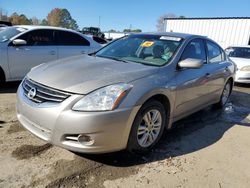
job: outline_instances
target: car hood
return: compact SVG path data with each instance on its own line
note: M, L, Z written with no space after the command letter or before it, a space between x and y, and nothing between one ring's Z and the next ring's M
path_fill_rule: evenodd
M250 59L245 58L231 57L229 58L236 64L238 69L240 69L245 66L250 66Z
M89 55L83 55L59 60L52 62L43 64L38 66L34 68L29 72L27 76L31 79L39 83L50 87L69 92L81 94L86 94L92 91L101 87L121 82L127 83L140 78L148 76L157 72L158 67L142 65L143 64L129 62L127 63L104 58L88 56Z

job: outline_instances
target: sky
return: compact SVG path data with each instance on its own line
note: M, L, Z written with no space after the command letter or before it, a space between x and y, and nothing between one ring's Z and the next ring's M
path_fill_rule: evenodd
M112 29L123 31L123 29L132 27L132 29L141 29L146 32L156 31L156 27L157 19L162 15L169 13L174 14L178 16L193 17L250 17L250 0L208 0L204 1L200 0L125 0L121 1L115 0L0 0L0 8L7 12L9 15L16 11L19 14L24 14L30 18L34 16L40 19L46 18L47 14L54 8L64 8L68 9L72 16L77 22L80 28L87 26L98 26L100 17L100 25L102 30L105 31Z

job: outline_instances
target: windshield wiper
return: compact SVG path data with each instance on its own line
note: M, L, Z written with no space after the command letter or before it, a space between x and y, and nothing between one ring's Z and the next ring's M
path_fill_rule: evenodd
M105 56L96 56L99 57L110 59L117 61L124 62L125 63L129 63L129 61L124 60L120 58L113 57Z

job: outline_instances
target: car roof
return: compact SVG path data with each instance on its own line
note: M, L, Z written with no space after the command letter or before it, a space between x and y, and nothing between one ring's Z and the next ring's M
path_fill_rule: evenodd
M77 32L77 31L70 29L63 28L59 27L48 26L44 26L30 25L16 25L12 27L19 27L30 30L37 29L48 29L61 30L66 31Z
M177 37L185 39L196 37L206 38L205 36L190 34L185 33L169 32L149 32L147 33L138 33L138 35L149 35L164 36ZM135 34L134 32L133 34Z

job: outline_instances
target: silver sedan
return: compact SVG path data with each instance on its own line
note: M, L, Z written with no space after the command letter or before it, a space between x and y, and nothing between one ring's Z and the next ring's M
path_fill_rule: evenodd
M233 46L231 47L230 47L225 50L229 57L237 66L237 70L235 78L235 82L242 83L250 84L250 46Z
M96 53L69 58L41 65L31 70L19 86L17 97L17 116L22 125L35 135L44 140L53 144L73 151L87 153L100 153L116 151L124 149L136 152L147 152L159 141L164 130L172 128L172 123L205 107L212 104L222 108L227 102L232 90L236 68L232 62L218 44L205 37L193 35L173 33L152 33L150 34L137 34L126 36L107 45Z

